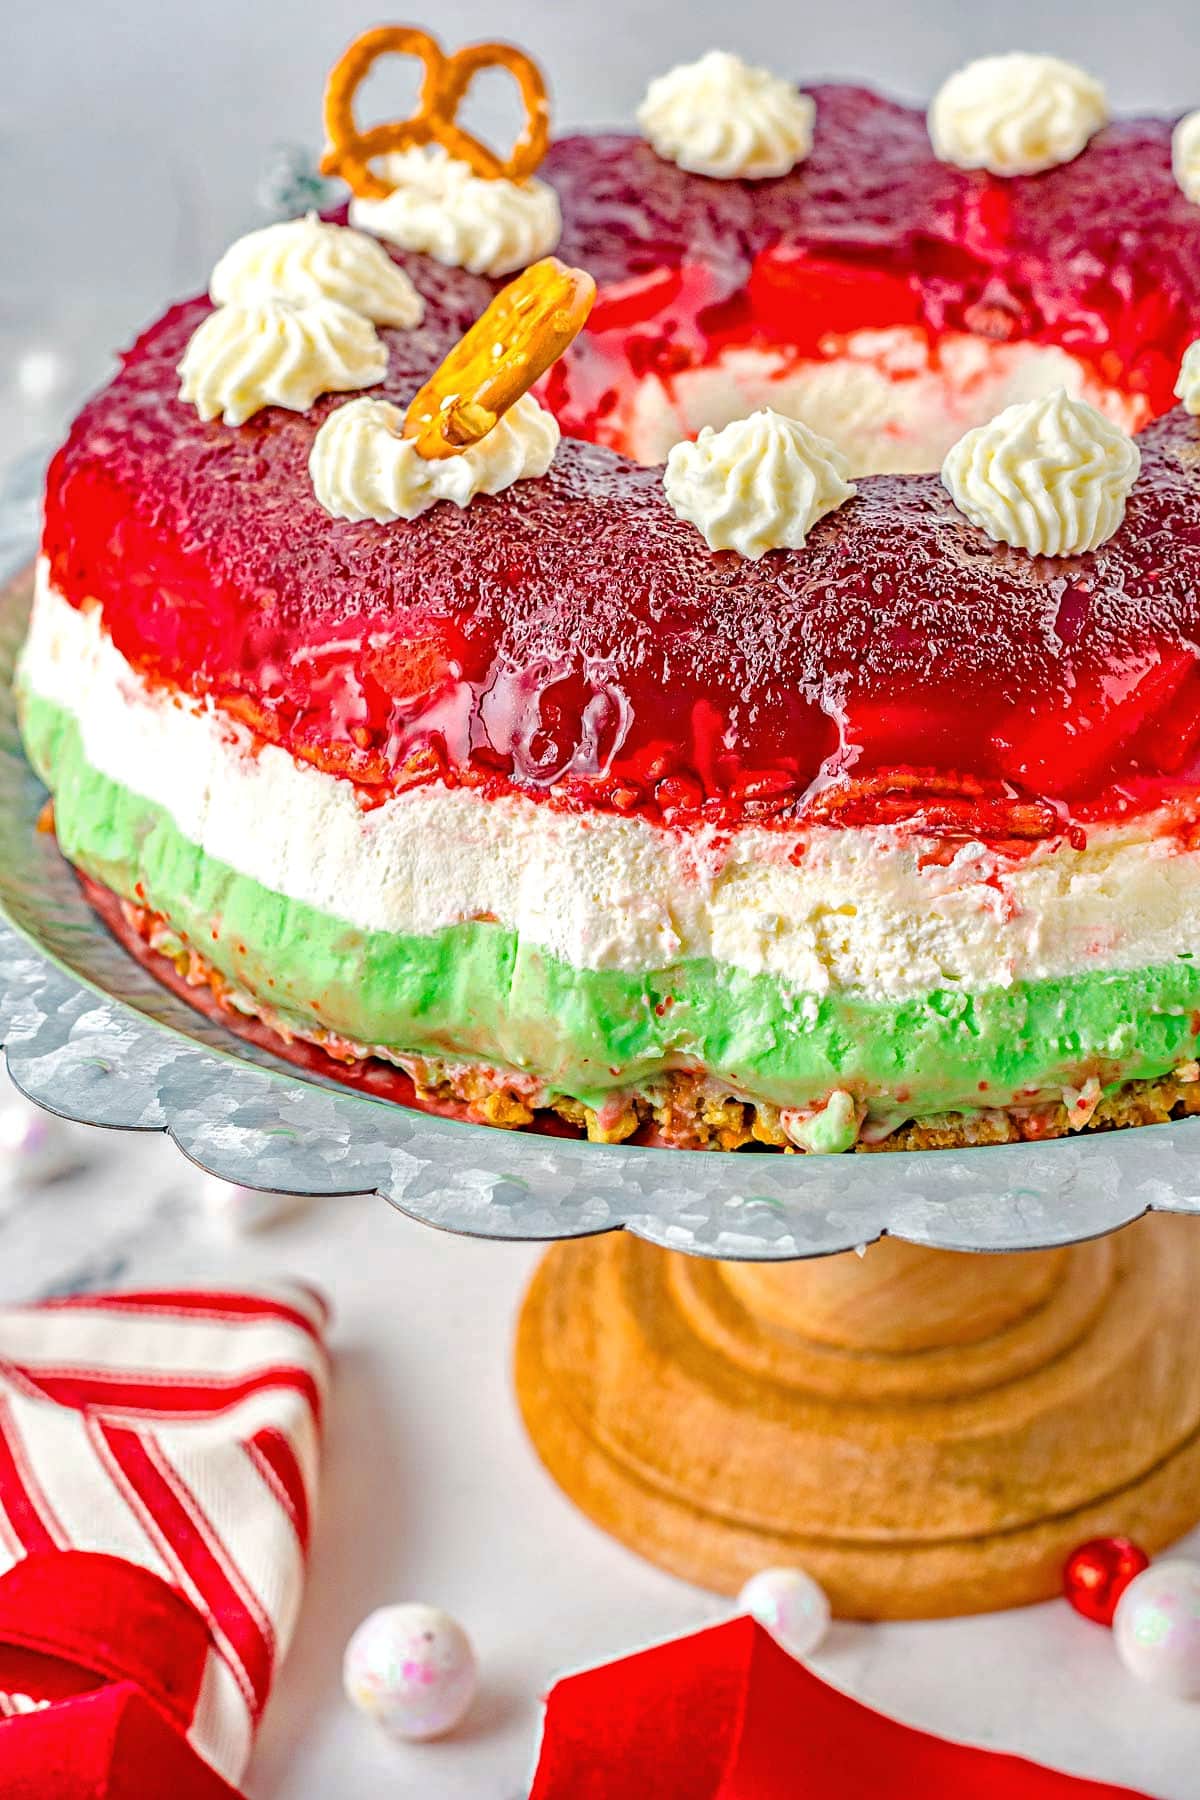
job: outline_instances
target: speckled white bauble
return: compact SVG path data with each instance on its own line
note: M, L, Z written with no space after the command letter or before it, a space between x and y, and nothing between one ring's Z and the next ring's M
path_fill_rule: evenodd
M757 1619L790 1654L799 1659L805 1658L816 1649L828 1629L831 1613L828 1599L820 1584L800 1568L766 1568L749 1579L738 1596L739 1609Z
M214 1176L205 1176L200 1192L202 1214L213 1231L223 1236L233 1238L265 1230L304 1209L309 1203L305 1197L270 1191L264 1191L226 1182Z
M439 1608L418 1604L387 1605L368 1616L350 1639L344 1662L344 1687L350 1700L391 1735L412 1741L434 1738L452 1730L467 1713L477 1690L477 1670L472 1644L460 1624Z
M1117 1651L1128 1669L1140 1680L1160 1690L1187 1699L1200 1699L1200 1563L1175 1558L1156 1562L1134 1578L1121 1595L1112 1622Z
M0 1103L0 1189L11 1190L52 1181L79 1168L82 1163L77 1128L30 1102L14 1091L9 1091Z

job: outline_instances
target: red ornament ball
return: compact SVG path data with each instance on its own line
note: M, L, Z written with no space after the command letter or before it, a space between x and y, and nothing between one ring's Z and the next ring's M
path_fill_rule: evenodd
M1149 1566L1150 1559L1144 1550L1130 1539L1115 1536L1092 1539L1077 1547L1069 1556L1064 1567L1064 1595L1075 1610L1094 1622L1111 1627L1116 1606L1121 1596L1133 1579Z

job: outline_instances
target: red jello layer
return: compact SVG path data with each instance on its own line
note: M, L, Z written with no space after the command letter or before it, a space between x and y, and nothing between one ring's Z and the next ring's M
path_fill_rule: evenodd
M748 307L756 329L805 345L821 333L917 318L934 332L969 331L990 338L1060 344L1095 365L1106 380L1147 396L1155 413L1169 410L1180 357L1200 321L1200 211L1185 198L1171 172L1171 127L1161 120L1124 120L1110 125L1071 163L1036 177L1004 180L943 166L932 154L924 114L858 88L817 88L818 124L812 155L790 176L764 184L715 181L687 174L628 136L570 139L553 146L545 170L561 196L566 224L560 255L588 266L602 284L668 286L672 275L690 267L708 270L712 288L697 332L684 320L684 354L704 353L696 338L727 334ZM840 275L841 293L832 303L824 273ZM807 286L817 276L821 308L807 305ZM627 297L626 323L639 324Z
M99 599L117 647L149 675L213 697L269 739L361 783L366 804L409 782L438 777L517 787L540 799L676 818L792 817L807 810L853 821L919 815L941 831L1024 838L1194 791L1200 778L1200 427L1176 410L1143 433L1144 471L1119 534L1092 557L1052 562L994 546L960 518L935 477L879 476L815 530L804 553L773 553L756 564L716 553L666 505L660 476L597 444L565 440L550 474L459 510L444 504L411 525L334 522L314 500L306 464L314 431L345 396L328 396L306 417L270 409L236 430L203 422L177 399L176 362L208 302L175 307L132 348L116 381L85 408L49 474L45 541L55 583L71 600ZM554 147L546 171L563 198L565 256L593 268L604 284L595 327L548 390L568 426L602 435L588 378L612 357L697 356L759 336L798 344L821 324L907 322L1064 344L1160 412L1187 341L1200 333L1200 217L1170 176L1168 126L1146 122L1112 126L1064 170L1004 183L947 169L932 159L921 116L853 89L821 90L816 151L791 178L754 185L687 176L632 138L571 139ZM404 402L489 296L487 283L397 254L428 299L424 326L388 333L390 372L379 393Z

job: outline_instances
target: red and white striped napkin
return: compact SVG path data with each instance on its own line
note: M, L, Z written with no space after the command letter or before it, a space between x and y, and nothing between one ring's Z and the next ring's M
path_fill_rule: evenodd
M71 1735L78 1729L79 1770L96 1754L96 1720L103 1709L114 1747L110 1787L79 1786L79 1793L125 1793L123 1758L137 1781L127 1791L148 1796L145 1732L162 1734L164 1719L182 1739L181 1754L204 1768L194 1789L162 1786L174 1795L227 1792L210 1772L236 1784L248 1762L254 1731L299 1612L317 1479L322 1410L327 1383L325 1303L309 1288L282 1286L254 1292L162 1292L84 1296L0 1311L0 1794L73 1795ZM16 1785L41 1754L54 1761L56 1786Z

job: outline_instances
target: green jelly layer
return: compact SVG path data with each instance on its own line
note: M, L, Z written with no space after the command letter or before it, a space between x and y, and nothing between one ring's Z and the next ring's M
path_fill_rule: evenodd
M142 897L230 980L303 1029L318 1024L362 1043L418 1054L498 1063L537 1076L550 1091L598 1105L616 1089L641 1087L668 1069L705 1069L735 1094L784 1106L808 1106L843 1088L871 1103L871 1113L893 1118L1000 1105L1031 1091L1156 1076L1195 1056L1200 1019L1200 974L1190 958L1130 972L1097 972L969 994L947 988L889 1005L851 996L791 993L777 979L699 958L641 974L580 969L555 959L498 924L471 922L426 937L367 931L265 888L205 853L182 835L168 814L90 766L72 715L28 693L23 702L23 731L30 759L54 795L58 837L66 857L125 898Z

